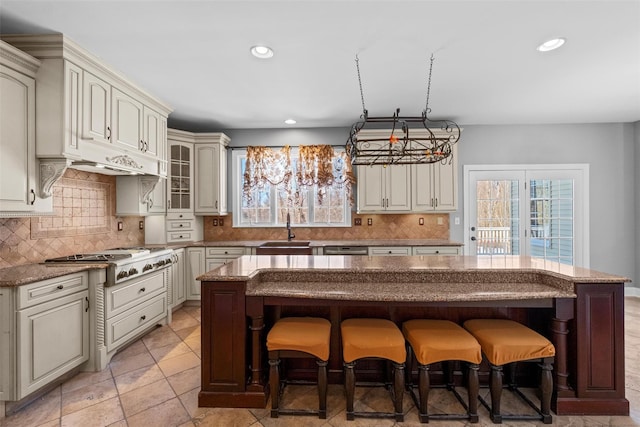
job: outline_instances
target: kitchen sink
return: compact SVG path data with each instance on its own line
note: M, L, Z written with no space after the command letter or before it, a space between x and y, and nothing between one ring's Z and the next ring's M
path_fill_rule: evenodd
M261 247L308 247L310 243L309 241L289 241L282 240L278 241L269 241L262 244Z
M256 255L312 255L312 248L309 247L310 241L282 241L271 241L263 243L262 245L256 248Z

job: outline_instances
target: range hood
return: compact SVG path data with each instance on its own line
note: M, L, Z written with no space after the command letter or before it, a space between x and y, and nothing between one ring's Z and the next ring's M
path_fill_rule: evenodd
M143 174L130 169L120 168L117 166L91 161L72 161L69 167L75 169L84 171L109 175L145 175Z

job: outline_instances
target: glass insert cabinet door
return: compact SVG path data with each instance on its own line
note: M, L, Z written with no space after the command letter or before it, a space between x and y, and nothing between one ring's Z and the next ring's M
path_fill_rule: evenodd
M581 177L569 171L559 170L484 170L480 171L470 171L468 179L468 204L469 208L468 241L469 254L481 256L502 255L526 255L570 265L584 266L584 251L578 249L585 238L582 234L584 219L584 207L580 192L575 189L583 186Z
M170 186L169 190L170 210L191 210L191 172L192 168L191 159L191 147L179 144L172 144L170 150Z

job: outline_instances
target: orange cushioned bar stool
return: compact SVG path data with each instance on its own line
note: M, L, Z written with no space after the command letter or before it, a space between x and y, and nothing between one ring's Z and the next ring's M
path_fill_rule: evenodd
M342 321L341 328L343 351L343 358L345 370L345 386L347 405L346 412L347 420L354 420L355 416L362 417L380 418L389 417L401 422L404 420L403 409L404 375L404 364L406 357L405 339L399 329L393 322L385 319L355 318ZM394 408L394 413L378 412L354 412L355 378L355 366L357 360L368 358L386 359L393 363L393 387L392 392Z
M550 413L550 408L553 383L552 377L553 361L555 354L555 349L552 343L540 334L517 322L503 319L475 319L464 322L464 327L475 337L482 347L482 351L489 363L491 368L490 385L491 407L481 398L480 402L490 411L491 420L495 423L501 423L503 419L527 420L532 419L540 419L546 424L553 422ZM540 394L540 409L535 405L515 386L515 362L536 362L541 366ZM512 364L509 388L514 391L530 406L536 411L539 415L503 415L500 408L503 383L503 365Z
M419 399L415 396L411 376L411 369L408 367L408 388L419 411L420 422L428 423L430 419L467 419L472 423L478 423L478 393L479 389L478 370L482 357L480 345L472 335L464 329L451 321L431 319L415 319L403 323L403 332L408 344L407 348L408 352L407 363L410 368L414 354L418 364L419 392ZM451 376L447 375L447 388L452 391L457 399L466 410L466 414L428 414L428 397L430 390L429 368L432 363L443 362L443 370L448 371L449 361L457 361L468 362L468 405L455 389Z
M271 418L277 418L280 414L291 415L317 415L322 419L326 419L327 377L327 364L329 356L331 323L326 319L309 317L292 317L278 320L267 335L267 345L270 367L269 376L271 400ZM318 410L303 410L283 409L279 407L281 393L287 383L283 380L281 388L280 372L279 367L281 358L315 358L318 366L318 376L317 380L319 401Z

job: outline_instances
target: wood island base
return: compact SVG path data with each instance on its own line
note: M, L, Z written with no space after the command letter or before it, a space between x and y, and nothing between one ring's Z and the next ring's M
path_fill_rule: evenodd
M459 324L470 318L508 318L522 323L549 338L555 345L553 411L558 415L629 415L629 403L625 396L624 371L624 279L616 280L585 281L570 277L562 278L558 274L546 276L544 271L535 272L542 284L562 280L571 283L572 292L564 290L553 297L536 298L530 294L518 300L504 288L509 287L516 293L527 285L498 279L502 292L487 292L488 284L470 280L469 287L483 287L482 301L471 296L453 301L431 300L427 297L422 301L411 300L412 296L424 293L429 283L412 282L405 285L415 287L415 293L408 292L407 300L381 301L363 300L361 295L322 298L318 290L332 281L317 282L312 295L283 295L277 282L260 282L258 271L248 277L231 277L223 268L220 277L205 274L202 278L202 386L199 395L199 407L265 408L269 397L266 343L266 334L277 318L289 316L322 316L332 322L331 344L328 371L330 383L343 383L339 325L342 320L353 317L377 317L390 319L398 325L407 320L417 318L435 318L451 320ZM315 366L306 366L307 361L299 359L287 367L287 377L295 379L313 379ZM365 380L381 380L382 364L359 364L358 378ZM536 372L522 369L516 381L526 387L537 384ZM433 384L442 383L444 376L440 367L435 366L431 373ZM489 369L484 361L479 374L481 384L488 384ZM462 373L458 372L454 382L462 383ZM291 287L293 282L282 282L282 287ZM314 286L305 281L294 286ZM345 284L345 294L353 284ZM509 278L515 274L511 268ZM500 270L493 272L498 278Z

